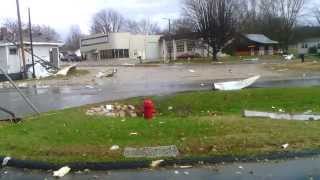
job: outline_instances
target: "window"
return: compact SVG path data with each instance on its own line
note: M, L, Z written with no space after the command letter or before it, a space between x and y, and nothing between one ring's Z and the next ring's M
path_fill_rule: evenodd
M307 43L303 43L301 48L306 49L308 49L308 44Z
M194 50L195 46L195 42L193 41L188 41L187 44L187 51L189 51L189 52Z
M177 52L184 52L184 41L177 41L176 44L177 48Z
M320 44L319 42L317 47L318 47L319 50L320 48Z
M108 50L101 50L100 53L100 58L103 59L108 59L125 58L129 58L129 50L127 49L112 49Z
M17 55L17 48L9 48L9 54L12 55Z

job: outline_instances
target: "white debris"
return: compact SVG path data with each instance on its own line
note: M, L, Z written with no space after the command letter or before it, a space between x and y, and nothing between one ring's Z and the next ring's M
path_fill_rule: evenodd
M11 157L6 157L3 159L2 166L6 166L11 159Z
M101 72L97 72L99 73L96 75L96 78L101 78L105 76L105 73Z
M24 88L28 87L28 83L19 83L18 86L20 88Z
M276 107L272 106L272 109L276 109Z
M227 91L236 90L240 90L250 86L256 82L262 76L258 75L260 76L256 76L243 80L237 81L223 82L219 83L215 83L213 84L213 88L216 90Z
M121 148L117 145L113 145L110 149L110 151L116 151L120 149Z
M201 83L200 86L202 87L207 86L203 83Z
M293 60L294 56L295 55L291 54L289 55L283 55L284 59L287 60Z
M180 166L180 169L188 169L192 168L192 166Z
M49 72L45 67L38 63L36 63L34 67L35 68L35 72L36 78L41 79L39 78L44 78L48 77L52 75L53 74ZM33 73L33 69L31 66L29 69L30 74L31 73Z
M173 109L172 105L171 107L170 105L168 108L169 111L172 111Z
M195 73L195 70L191 69L189 69L190 74L191 73Z
M174 174L179 174L180 173L177 169L176 171L175 169Z
M89 85L84 86L89 89L94 89L94 87Z
M282 109L277 110L281 113L282 113L286 112Z
M77 64L73 64L75 65L68 66L62 69L55 74L56 75L63 76L67 76L70 71L71 70L76 68Z
M139 134L137 132L133 132L129 134L132 136L135 136Z
M159 166L163 161L164 163L164 160L155 160L157 161L152 161L151 165L150 166L150 167L155 168Z
M287 144L283 144L281 147L284 149L287 149L289 146L288 142Z
M239 166L238 168L240 169L244 169L243 166Z
M304 114L312 114L314 112L311 110L307 110L309 111L304 112Z
M241 175L243 173L239 171L235 173L238 175Z
M185 171L184 173L185 175L189 175L189 172Z
M62 168L58 170L53 172L53 176L55 177L59 177L59 178L63 177L71 171L71 170L72 169L67 166L63 167Z
M111 111L113 110L113 105L106 105L106 110Z

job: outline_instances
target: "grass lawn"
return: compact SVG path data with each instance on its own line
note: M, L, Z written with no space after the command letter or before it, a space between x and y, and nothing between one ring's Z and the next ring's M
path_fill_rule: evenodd
M272 106L283 109L289 112L303 112L309 110L320 113L320 87L308 88L262 89L252 89L234 92L195 92L181 93L170 96L159 96L153 97L159 114L154 121L148 122L141 118L124 119L118 118L110 118L95 116L86 116L85 111L92 106L87 106L43 114L38 117L31 117L19 124L0 124L0 155L11 156L22 159L40 160L54 162L71 162L78 161L95 162L119 160L127 160L122 155L123 147L139 147L165 145L177 145L182 157L228 155L256 155L273 152L283 151L280 146L286 143L290 144L288 151L313 150L320 149L320 122L304 122L282 121L263 119L246 119L241 116L244 109L273 111ZM142 98L133 98L122 102L136 105L141 104ZM112 145L119 145L122 150L114 152L108 151ZM131 132L137 132L138 136L130 136ZM173 106L173 110L169 111L168 106Z

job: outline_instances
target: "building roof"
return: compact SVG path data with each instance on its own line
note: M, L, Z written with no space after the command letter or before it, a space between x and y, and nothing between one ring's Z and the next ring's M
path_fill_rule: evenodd
M244 35L248 40L262 44L279 44L279 42L275 41L272 40L265 36L266 35L260 34L247 34L245 35Z
M177 40L184 39L197 39L201 38L201 35L200 34L196 32L191 32L193 33L189 33L177 34L171 35L167 34L162 36L160 39L161 40L168 40L173 39Z

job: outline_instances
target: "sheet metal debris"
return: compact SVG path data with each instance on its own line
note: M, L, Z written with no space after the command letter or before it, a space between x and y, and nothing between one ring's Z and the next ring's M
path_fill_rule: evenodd
M268 118L278 120L288 120L305 121L315 121L320 120L320 115L302 114L294 114L278 113L262 112L256 111L252 111L246 110L244 111L244 115L245 117L254 118Z
M71 170L71 168L67 166L63 167L62 168L58 170L53 172L53 176L56 177L62 178L63 177L68 174Z
M261 76L259 75L247 79L238 81L234 81L218 83L213 83L213 89L216 90L226 91L239 90L246 88L250 86L256 82L257 80L261 78Z
M159 166L160 164L164 162L164 160L155 160L157 161L152 161L152 163L150 165L151 168L155 168Z

